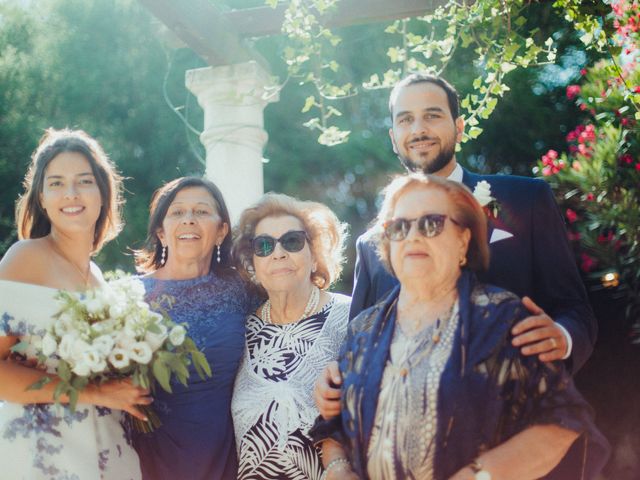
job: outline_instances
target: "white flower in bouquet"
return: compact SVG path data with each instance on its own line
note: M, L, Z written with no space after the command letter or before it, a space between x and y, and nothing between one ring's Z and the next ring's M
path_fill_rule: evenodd
M163 344L168 337L168 328L164 325L160 323L155 323L154 326L157 331L149 330L146 331L144 339L151 348L154 351L158 350ZM173 341L172 343L177 346Z
M182 345L185 339L186 335L186 329L181 325L175 325L171 330L169 334L169 340L174 346L178 346Z
M57 351L58 345L54 335L49 332L47 332L43 338L41 348L42 348L42 352L44 356L48 357L52 355Z
M115 342L113 338L110 334L104 334L94 339L92 343L93 347L104 357L108 356L114 347L115 346Z
M116 279L99 288L83 293L61 291L57 296L60 308L44 337L30 340L40 363L60 378L53 396L58 401L63 394L68 396L71 409L75 408L80 390L90 382L100 383L113 379L131 378L134 384L147 388L155 389L156 383L165 390L171 392L171 381L173 377L185 386L189 377L189 366L193 365L200 377L211 376L211 370L204 355L187 335L187 330L184 325L177 325L166 315L152 310L150 305L144 301L145 287L139 279L127 277ZM159 425L138 423L134 420L135 427L143 431L149 431ZM16 352L25 351L30 345L26 342L21 342L13 348ZM40 388L50 381L50 377L45 377L29 388ZM146 407L142 407L151 419L158 418ZM166 302L171 306L171 299L165 298Z
M128 353L131 360L137 363L145 365L150 362L153 354L153 352L149 344L143 341L133 343L130 347Z
M130 359L126 349L120 348L114 348L108 356L108 360L112 366L118 370L124 369L124 368L128 367L130 363Z

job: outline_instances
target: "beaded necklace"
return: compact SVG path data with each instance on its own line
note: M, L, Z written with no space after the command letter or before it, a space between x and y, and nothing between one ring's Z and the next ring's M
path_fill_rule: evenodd
M307 304L301 316L297 321L299 321L308 317L317 309L319 303L320 297L320 290L315 284L312 288ZM276 324L272 321L271 312L271 302L268 298L261 309L261 316L265 323ZM276 325L282 325L281 323Z

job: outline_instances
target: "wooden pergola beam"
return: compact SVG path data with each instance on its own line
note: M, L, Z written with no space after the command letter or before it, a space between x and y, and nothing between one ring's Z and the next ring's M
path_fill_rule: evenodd
M207 0L139 0L146 8L211 66L234 64L252 60L257 61L265 68L269 69L268 62L248 46L237 32L234 25L212 4Z
M147 9L163 23L179 38L205 60L210 66L233 64L255 60L269 71L268 63L255 51L246 44L245 39L280 34L286 8L286 4L280 3L275 9L267 6L234 10L223 13L208 0L139 0ZM359 24L388 21L424 15L445 4L447 0L340 0L335 11L323 17L323 24L330 28L342 27Z
M341 0L338 4L335 12L326 15L323 19L323 24L330 28L343 27L358 24L380 22L425 15L434 10L439 6L446 4L448 0ZM280 34L286 8L286 4L280 3L275 9L267 6L234 10L222 14L233 26L238 35L243 38L259 37Z

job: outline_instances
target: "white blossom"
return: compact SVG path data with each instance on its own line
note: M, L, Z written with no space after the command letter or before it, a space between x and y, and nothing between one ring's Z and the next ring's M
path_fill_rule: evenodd
M167 333L168 329L165 325L156 323L154 329L156 328L161 331L158 333L151 331L147 331L145 334L144 340L148 343L152 350L155 351L162 346L162 345L167 338Z
M180 346L184 342L186 335L186 329L181 325L177 325L172 328L169 334L169 339L171 343L175 346Z
M42 339L42 354L48 357L52 355L56 352L58 345L56 340L54 336L48 331Z
M122 369L127 367L130 363L130 359L128 354L126 350L122 348L114 348L112 352L109 354L108 359L112 366L117 369Z
M488 181L482 180L476 184L473 193L474 196L480 205L483 207L487 205L492 201L495 200L491 195L491 186Z
M141 341L133 344L130 348L128 352L129 356L134 362L142 364L147 364L150 362L153 353L151 347L145 342Z

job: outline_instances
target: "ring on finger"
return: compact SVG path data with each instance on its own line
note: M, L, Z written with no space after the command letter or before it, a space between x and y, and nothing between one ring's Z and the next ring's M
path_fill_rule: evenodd
M556 339L552 337L551 339L550 337L551 344L553 349L556 349L558 346L557 340Z

